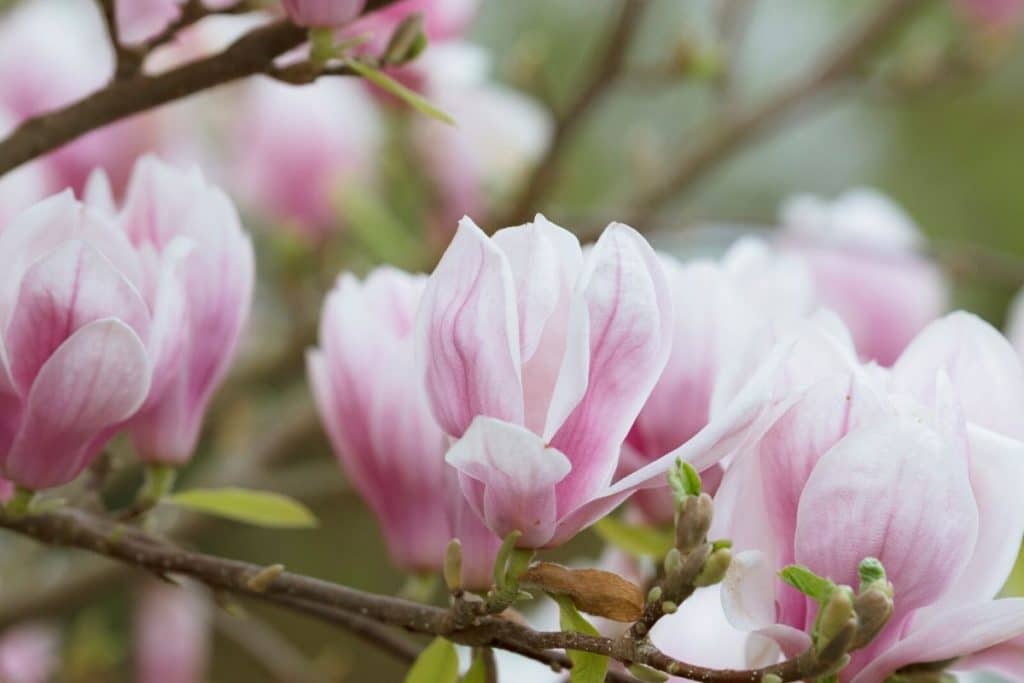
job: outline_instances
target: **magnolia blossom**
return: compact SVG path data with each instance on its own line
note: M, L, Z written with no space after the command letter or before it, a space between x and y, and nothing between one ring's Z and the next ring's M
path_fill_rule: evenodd
M385 47L395 29L405 18L418 13L423 17L423 26L424 34L431 43L443 42L460 37L468 27L479 7L480 0L402 0L390 4L380 10L368 13L345 28L345 36L369 35L371 39L368 49L378 52Z
M183 290L177 296L178 318L173 321L179 337L169 341L167 366L156 370L167 380L154 385L140 413L131 422L130 431L140 456L146 461L179 464L189 459L194 451L206 406L226 373L250 309L254 279L254 256L250 239L243 230L233 204L221 190L208 184L197 167L183 172L152 157L144 157L135 167L118 221L135 248L145 272L144 292L154 302L161 294L160 263L172 258Z
M206 679L211 635L209 608L199 595L185 588L150 581L141 597L135 617L135 656L136 680L157 683L198 683Z
M344 25L359 15L367 0L283 0L285 8L290 19L300 26L315 27L332 27Z
M52 680L59 664L59 633L53 627L40 623L29 623L14 627L0 634L0 679L6 683L45 683Z
M1000 29L1012 28L1018 25L1024 15L1024 2L1020 0L956 0L956 4L972 20L983 25Z
M938 267L919 253L925 241L909 217L899 207L877 192L861 189L850 191L831 203L812 196L798 196L789 200L782 209L782 247L806 260L814 274L820 302L838 313L851 331L859 353L864 358L889 366L919 330L946 310L948 303L947 285Z
M246 85L236 145L239 190L251 205L282 221L310 239L320 239L336 226L339 207L347 192L356 192L358 187L372 179L381 135L379 120L370 97L358 84L336 79L321 79L311 84L297 87L257 78Z
M320 349L308 353L309 375L319 411L336 453L350 480L373 510L382 527L391 556L398 567L411 572L434 571L441 568L448 540L457 536L463 543L464 577L467 587L484 588L490 584L493 559L500 541L467 509L452 471L443 461L447 440L431 414L422 388L408 380L414 376L414 321L426 278L380 267L363 282L350 275L343 275L325 302L320 329Z
M747 368L736 369L737 362L757 363L788 323L810 314L815 296L810 274L797 259L786 257L759 240L746 239L734 244L719 262L701 260L683 263L664 255L662 263L668 276L674 307L674 337L668 363L627 437L620 463L620 471L625 475L677 448L698 434L711 420L713 398L716 388L745 373ZM671 494L665 486L639 492L631 499L651 522L671 522L674 512ZM714 467L702 473L705 489L713 493L722 469Z
M796 562L836 582L857 585L857 564L867 556L880 559L895 589L895 611L885 628L840 672L840 681L877 683L899 668L914 663L943 661L980 653L996 658L1003 644L1024 633L1024 600L992 600L1011 570L1024 529L1024 502L1016 490L1024 463L1024 372L1014 352L997 331L973 316L959 312L931 324L916 337L890 370L857 364L851 345L818 381L786 392L790 397L730 464L717 496L713 536L730 536L738 553L724 585L725 610L734 626L755 633L759 643L770 637L789 656L808 647L816 609L810 600L778 579L776 573L784 566ZM778 655L778 648L748 647L749 664L771 663ZM967 658L953 666L984 666L984 660Z

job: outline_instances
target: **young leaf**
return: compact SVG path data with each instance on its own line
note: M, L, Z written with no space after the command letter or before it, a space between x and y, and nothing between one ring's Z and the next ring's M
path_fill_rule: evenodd
M366 64L354 59L346 59L345 64L360 76L405 102L421 113L453 126L457 124L453 118L436 107L423 97L382 72Z
M603 683L608 669L608 657L591 653L572 650L566 650L573 664L570 675L570 683ZM599 635L598 631L578 612L569 596L551 595L558 604L560 609L560 625L563 631Z
M419 655L404 679L405 683L458 683L458 659L454 644L438 636Z
M802 565L789 565L779 572L782 580L796 589L819 602L823 602L828 599L835 587L833 582L817 575Z
M702 483L699 475L693 466L689 463L681 459L677 459L674 465L668 472L668 479L670 487L676 500L679 501L689 496L699 496L702 490Z
M671 549L674 539L672 529L660 529L654 527L628 524L615 517L605 517L597 522L593 528L605 541L638 558L661 558Z
M461 683L486 683L487 675L486 663L484 657L474 651L474 655L470 666L466 673L463 677Z
M272 528L308 528L317 526L317 520L313 513L304 505L286 496L271 492L259 491L230 487L211 489L194 489L178 493L163 499L164 503L253 525Z

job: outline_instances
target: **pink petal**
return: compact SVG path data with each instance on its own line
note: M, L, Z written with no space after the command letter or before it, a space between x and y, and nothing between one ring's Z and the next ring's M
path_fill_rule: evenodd
M589 377L586 392L582 400L551 440L552 446L565 454L572 463L572 472L559 485L559 509L562 514L573 510L609 484L616 468L619 451L632 424L664 368L671 348L672 312L667 280L656 255L644 239L630 227L614 223L603 234L589 255L580 289L589 320Z
M898 669L910 664L936 662L962 657L987 650L1024 634L1024 599L1014 598L977 603L959 607L927 620L915 620L907 634L893 646L881 653L852 679L851 683L877 683Z
M28 396L24 422L4 463L5 475L21 485L34 489L48 488L69 482L82 470L102 447L114 427L131 416L144 401L149 388L151 370L144 346L136 333L120 320L102 319L85 325L56 350L41 368Z
M554 532L557 519L555 485L569 474L572 466L568 458L554 448L546 446L539 436L517 425L482 416L475 419L462 438L449 449L446 460L463 475L463 490L467 490L466 477L483 485L481 514L489 528L502 537L515 530L522 532L520 545L524 547L541 547L548 543Z
M11 371L14 381L23 394L27 393L41 367L56 349L78 329L96 320L109 317L121 319L145 339L149 328L149 311L135 288L97 251L86 243L74 239L30 267L25 273L6 334L6 341L12 362Z
M418 316L418 351L433 412L444 431L457 438L464 433L475 416L484 415L519 424L524 420L519 339L513 276L507 259L499 248L469 219L463 219L455 237L428 281Z

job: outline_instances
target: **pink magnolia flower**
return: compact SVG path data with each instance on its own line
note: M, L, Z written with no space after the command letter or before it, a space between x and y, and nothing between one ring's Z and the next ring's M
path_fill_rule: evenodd
M730 536L739 552L724 585L725 610L734 626L774 640L788 656L807 647L815 612L808 599L776 578L777 570L796 562L839 583L856 585L857 564L867 556L879 558L895 588L895 612L884 629L840 674L840 681L878 683L898 668L912 663L942 661L996 648L1024 632L1024 600L992 600L1010 572L1024 528L1024 503L1014 489L1024 466L1024 372L1011 348L994 329L971 315L956 313L931 324L916 337L890 370L844 362L835 364L833 373L793 393L788 405L732 462L716 498L716 520L711 534ZM779 652L762 649L751 665L772 662Z
M236 143L240 191L250 204L293 227L311 240L320 240L337 225L338 208L346 192L355 192L358 186L372 182L381 132L378 117L370 97L358 84L327 78L299 88L259 78L248 84Z
M400 0L380 10L369 13L345 28L345 36L368 35L372 37L370 48L379 52L387 43L397 26L410 15L420 13L424 20L424 33L430 42L442 42L458 38L465 32L478 10L480 0Z
M6 683L45 683L52 680L59 664L59 634L53 627L39 623L28 623L11 628L0 635L0 679Z
M136 412L149 392L154 365L168 332L173 307L170 295L152 310L142 293L143 269L126 236L100 213L79 204L68 192L47 199L26 211L0 232L0 469L5 477L30 489L53 487L70 481L93 459L120 424Z
M627 437L620 463L620 472L625 475L657 459L693 438L710 422L715 389L730 379L739 358L754 363L767 354L780 329L809 313L815 297L810 275L798 260L784 256L760 241L751 239L738 241L719 262L704 260L681 263L668 256L662 257L674 305L674 337L668 363ZM636 492L632 499L650 522L670 522L674 513L672 497L666 486ZM718 466L702 472L705 489L712 493L722 472Z
M609 486L616 467L619 450L633 420L667 360L671 338L671 310L666 279L651 248L634 230L619 224L610 226L585 259L574 235L538 216L533 224L501 230L491 239L466 218L428 283L419 314L418 348L431 407L443 431L457 440L446 458L460 473L462 489L475 511L500 536L519 529L523 546L555 545L579 531L576 523L566 523L571 514Z
M453 471L444 462L446 439L431 414L423 390L408 378L414 376L414 321L426 278L380 267L363 282L344 274L325 302L320 331L321 349L308 352L308 372L321 417L343 469L378 518L395 565L410 572L431 571L441 568L449 539L459 537L463 544L464 578L468 587L481 588L490 585L492 563L500 541L477 520L459 495Z
M360 14L367 0L283 0L285 8L291 20L300 26L315 27L332 27L345 25Z
M137 163L118 220L136 251L143 267L143 290L150 301L173 296L177 318L170 323L178 333L165 339L164 363L157 367L157 379L140 413L132 421L129 429L141 459L178 465L188 460L194 451L206 406L227 372L250 308L254 278L254 255L250 239L243 230L233 204L221 190L208 184L197 167L182 172L150 156ZM161 278L165 262L173 260L177 283L173 293Z
M207 680L206 673L209 657L209 646L211 638L209 608L199 595L187 589L154 581L147 584L139 602L135 620L135 660L137 680L155 683L198 683Z
M957 0L956 5L972 20L982 25L997 28L1012 28L1019 24L1024 14L1024 3L1020 0Z
M945 279L936 265L920 254L924 239L909 217L888 199L873 190L849 191L831 203L811 196L793 197L782 209L782 247L804 258L813 271L821 303L837 312L849 328L861 357L889 366L918 331L945 311L948 305L948 293Z

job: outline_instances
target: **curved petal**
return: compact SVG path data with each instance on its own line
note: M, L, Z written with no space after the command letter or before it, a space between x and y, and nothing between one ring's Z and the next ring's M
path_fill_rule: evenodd
M149 389L151 370L144 346L136 333L120 320L102 319L85 325L57 349L41 369L29 393L24 421L4 464L5 475L21 485L33 489L49 488L71 481L89 462L102 446L114 427L128 418L140 407Z
M978 603L959 607L927 620L916 619L904 638L883 652L854 677L850 683L876 683L900 668L915 663L940 662L981 652L1024 634L1024 599L1014 598Z
M149 311L137 290L111 264L103 255L85 242L73 239L33 265L25 273L6 335L7 347L11 357L13 378L23 395L27 393L41 367L55 350L78 329L91 322L107 317L121 319L142 338L147 338L149 327Z
M502 538L516 529L523 533L519 544L524 547L542 547L552 538L557 520L555 487L570 471L571 465L568 459L556 449L546 446L540 437L520 426L487 417L476 418L462 438L454 443L446 455L446 461L464 476L483 484L482 515L487 525Z
M573 466L570 475L559 484L559 514L573 510L611 482L622 443L665 366L671 347L673 320L667 280L657 256L639 233L622 224L612 224L602 235L590 254L580 285L579 295L586 304L589 322L589 367L587 388L582 400L551 440L551 445L567 455Z
M519 337L513 276L505 254L468 218L462 221L454 238L426 285L417 321L417 353L434 415L446 433L458 438L466 431L475 416L483 415L518 424L524 420Z
M776 616L775 611L775 593L776 581L775 568L763 552L747 550L735 555L722 582L722 606L728 620L736 628L746 631L754 631L774 624Z

